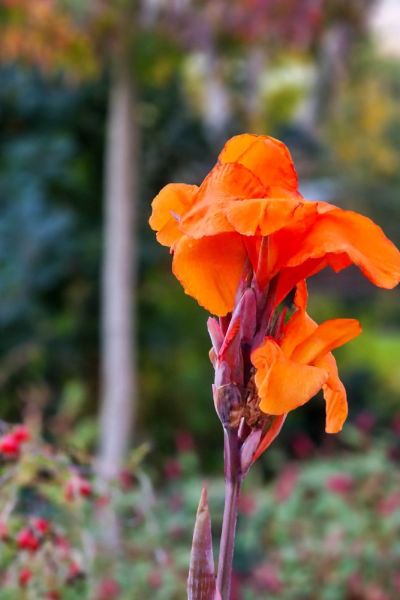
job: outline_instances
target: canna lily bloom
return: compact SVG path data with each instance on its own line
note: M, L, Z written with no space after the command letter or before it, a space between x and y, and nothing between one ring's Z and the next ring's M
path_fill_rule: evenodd
M173 271L186 292L218 318L210 317L207 324L212 344L210 358L215 370L213 389L214 406L224 430L225 502L217 575L215 580L212 556L211 529L205 493L203 492L196 523L188 585L188 598L229 599L237 508L240 486L252 465L277 437L289 412L306 403L322 389L326 406L326 432L333 433L340 431L347 416L347 398L331 351L354 338L362 331L358 321L353 319L333 319L318 325L307 314L307 278L328 266L337 272L354 263L370 281L383 288L393 288L400 281L400 253L372 221L354 212L342 210L328 203L306 201L299 192L297 176L289 153L285 145L270 137L245 134L229 139L218 158L218 162L200 185L172 184L165 186L153 201L150 222L160 243L169 247L173 255ZM294 301L282 302L295 289Z
M220 154L217 163L200 186L181 184L170 184L164 187L153 201L150 225L156 232L159 243L170 247L173 254L173 271L185 290L210 312L221 317L233 310L237 289L249 261L261 290L274 280L276 306L282 301L298 282L329 266L337 272L354 263L373 284L385 288L393 288L400 282L400 253L371 220L355 212L343 210L325 202L311 202L304 199L298 191L298 180L289 151L283 143L270 137L245 134L230 138Z
M307 296L306 282L302 281L298 284L294 300L296 311L278 335L278 339L271 336L265 338L261 345L252 352L251 361L255 369L255 382L259 398L259 407L262 412L271 415L283 415L307 402L322 389L326 404L326 433L335 433L341 430L348 413L345 388L339 378L336 363L331 351L353 339L361 333L360 323L354 319L332 319L318 325L306 314Z

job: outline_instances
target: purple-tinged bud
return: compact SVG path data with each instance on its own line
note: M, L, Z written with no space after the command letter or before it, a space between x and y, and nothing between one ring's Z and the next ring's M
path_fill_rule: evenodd
M243 414L243 409L244 405L241 392L238 386L234 383L229 383L224 385L216 387L216 386L213 387L215 408L218 415L224 428L233 429L238 427Z
M240 457L241 472L243 477L246 476L250 468L253 463L253 459L260 442L263 433L262 429L253 429L248 436L241 446Z
M255 293L253 289L249 288L245 292L238 307L240 317L241 329L241 339L243 343L250 344L254 337L256 329L256 318L257 310Z
M215 375L215 386L218 387L230 383L232 379L231 375L231 369L227 362L223 361L217 360L217 363Z
M211 523L207 497L207 489L203 487L197 512L191 553L189 574L187 586L188 600L214 600L218 597L217 593L215 577L213 554Z
M219 352L224 340L224 336L222 332L221 328L218 322L215 318L210 317L207 321L207 327L212 344L215 353L217 356Z

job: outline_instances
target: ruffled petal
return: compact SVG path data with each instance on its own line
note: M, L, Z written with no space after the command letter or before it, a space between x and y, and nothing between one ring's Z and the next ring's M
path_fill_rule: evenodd
M358 336L362 330L359 322L354 319L332 319L324 322L316 327L313 332L300 343L294 350L291 355L292 359L304 364L316 364L316 361L332 350L348 342Z
M289 241L290 255L285 266L292 267L297 266L310 259L322 257L331 253L341 255L340 259L332 264L338 269L343 268L348 265L350 261L359 267L365 276L377 286L385 288L393 288L400 282L400 253L379 227L368 218L351 211L346 211L339 209L334 209L321 215L305 235L295 236ZM283 252L288 255L287 237L283 234L279 239ZM347 263L342 255L348 256Z
M326 420L325 429L327 433L337 433L341 430L348 414L348 408L346 391L343 384L339 378L336 361L333 354L329 353L316 362L317 366L327 371L329 375L327 382L323 386L323 392L326 405Z
M251 199L241 202L232 202L227 206L226 213L227 218L237 232L247 236L256 235L266 236L280 229L290 223L300 202L297 197L290 195L291 196L276 198L265 198Z
M328 379L328 372L317 367L300 364L286 357L282 350L273 339L267 338L260 347L253 352L251 356L252 363L256 368L255 381L260 399L260 408L264 413L274 415L281 415L294 409L304 404L314 396Z
M149 220L149 224L153 230L157 231L157 239L161 245L171 246L183 235L179 228L179 224L184 214L188 211L195 201L196 195L199 189L198 186L185 184L167 184L154 199L152 203L152 214Z
M246 251L240 236L236 234L223 234L213 237L206 237L196 241L184 235L174 248L173 267L173 272L184 288L185 292L196 299L198 303L211 313L220 316L224 316L233 309L235 295L241 278L243 274L246 258Z
M318 326L308 315L304 310L298 310L293 314L283 330L281 345L282 350L287 357L292 357L297 347L304 343L304 340L309 338L314 332Z
M297 284L294 300L294 304L297 309L295 313L291 317L283 330L281 345L282 350L287 357L291 357L297 347L301 344L314 333L318 326L309 316L306 312L308 297L307 286L305 280L303 280Z
M291 156L286 146L280 141L268 136L255 135L249 134L243 134L231 138L225 145L219 156L220 163L240 163L257 176L264 186L270 190L279 188L296 192L298 188L298 180Z
M279 305L300 281L307 279L322 270L330 264L330 260L328 263L328 257L321 258L309 259L303 263L295 267L288 267L284 268L279 272L277 285L275 295L275 306ZM334 270L339 271L339 260L342 269L351 264L346 255L337 255L340 259L335 263L336 269Z
M226 219L227 206L244 201L247 206L247 199L264 197L268 193L257 177L241 164L217 164L200 187L195 203L192 208L185 216L182 222L182 230L191 237L198 239L205 236L210 236L235 230L234 226Z

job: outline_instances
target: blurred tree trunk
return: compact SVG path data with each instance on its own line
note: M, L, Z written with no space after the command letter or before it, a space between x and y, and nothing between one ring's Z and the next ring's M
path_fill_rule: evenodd
M114 62L110 89L106 145L104 213L104 248L102 282L102 340L101 363L101 394L99 471L102 476L108 479L116 476L126 455L132 430L136 396L134 295L136 275L135 226L135 213L137 132L134 114L134 93L132 75L124 59L120 57Z
M314 130L318 130L319 126L327 120L331 113L338 93L346 78L348 71L349 64L350 50L354 37L354 31L350 24L345 22L339 22L327 30L323 35L318 59L316 84L313 97L312 118L311 124Z
M212 46L212 42L210 40L210 46L206 49L205 54L204 76L205 84L204 121L206 130L211 140L214 140L224 136L231 117L231 110L229 96L221 75L218 57Z

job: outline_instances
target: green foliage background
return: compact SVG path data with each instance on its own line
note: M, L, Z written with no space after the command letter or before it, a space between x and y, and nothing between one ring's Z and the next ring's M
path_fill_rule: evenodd
M33 387L43 390L48 435L67 417L66 434L74 424L72 444L93 447L98 390L99 276L102 247L102 163L106 106L107 77L73 87L58 77L44 79L38 72L10 66L0 69L0 297L1 349L0 388L4 417L18 420ZM191 430L202 445L206 462L211 468L219 445L219 432L210 401L211 369L208 362L204 312L185 295L171 274L169 253L157 245L147 223L152 198L167 181L199 182L215 160L219 146L207 136L200 117L188 101L178 67L178 57L169 53L157 77L157 51L144 39L142 62L138 65L141 90L138 106L141 128L140 182L138 244L140 255L139 278L139 372L140 378L139 439L150 439L157 457L170 447L177 430ZM339 92L333 116L323 126L318 142L311 143L288 117L271 122L271 111L267 110L268 132L284 138L299 159L305 180L320 192L328 181L331 198L343 207L356 209L374 218L395 241L399 242L399 159L400 115L396 100L400 84L400 69L397 63L380 58L363 46L353 58L350 78ZM400 384L395 372L400 345L398 292L385 293L374 289L352 269L333 279L327 272L312 282L312 314L318 319L342 315L360 317L366 334L338 354L342 373L350 389L351 417L368 406L383 420L400 407ZM317 402L302 416L292 416L288 426L298 427L305 418L322 420L322 404ZM153 64L153 77L144 78L146 60ZM231 132L243 130L239 118ZM293 114L293 99L289 100L289 114Z
M169 35L141 32L134 40L130 65L137 84L137 116L140 126L140 180L137 235L139 253L138 304L138 338L139 396L135 446L144 441L150 445L144 468L130 469L135 484L127 491L116 490L113 501L125 527L125 552L112 568L126 598L149 591L149 576L162 577L162 585L153 589L154 599L169 600L183 597L193 518L203 475L211 479L211 507L217 529L222 508L221 431L211 401L212 370L209 362L205 312L186 296L172 275L168 250L158 245L147 223L153 196L170 181L200 182L214 162L224 138L251 128L284 139L293 153L305 194L362 212L377 221L396 244L400 244L400 61L382 57L366 37L351 50L346 78L336 83L333 105L315 129L309 130L298 114L311 95L310 76L318 61L317 51L274 50L265 69L267 76L256 115L246 113L246 40L233 42L224 33L218 41L218 50L230 58L225 82L234 109L223 134L207 130L201 115L202 81ZM74 469L78 463L90 472L89 455L96 449L99 353L99 307L103 212L103 162L109 74L105 71L86 81L75 81L13 64L2 65L0 69L0 382L1 419L18 422L27 413L42 421L44 439L68 450L62 467ZM399 517L398 486L400 391L400 292L375 290L354 268L337 275L322 273L311 281L310 313L317 320L343 316L361 319L364 335L337 352L339 368L349 396L350 422L338 437L324 435L324 404L320 397L290 416L275 447L255 467L246 492L237 548L236 569L243 600L265 597L309 599L317 588L319 600L392 600L400 591L397 578ZM19 470L6 463L4 473L12 472L11 491L23 499L36 490L29 510L58 505L57 524L68 531L69 523L61 488L54 483L49 504L33 469L28 487ZM191 452L177 456L179 477L168 475L177 439L182 432L190 432L200 464ZM88 579L64 590L66 598L82 597L101 574L105 564L95 564ZM13 542L0 548L0 569L20 567ZM75 519L95 541L98 525L91 520L91 507L85 506ZM282 480L289 472L298 473L290 497L276 501ZM345 473L349 489L331 492L329 479ZM26 515L17 509L13 526L16 533ZM147 503L149 488L153 499L145 516L139 511ZM160 547L172 563L159 563ZM385 509L386 498L393 498L392 509ZM15 598L15 586L8 595L0 598Z

